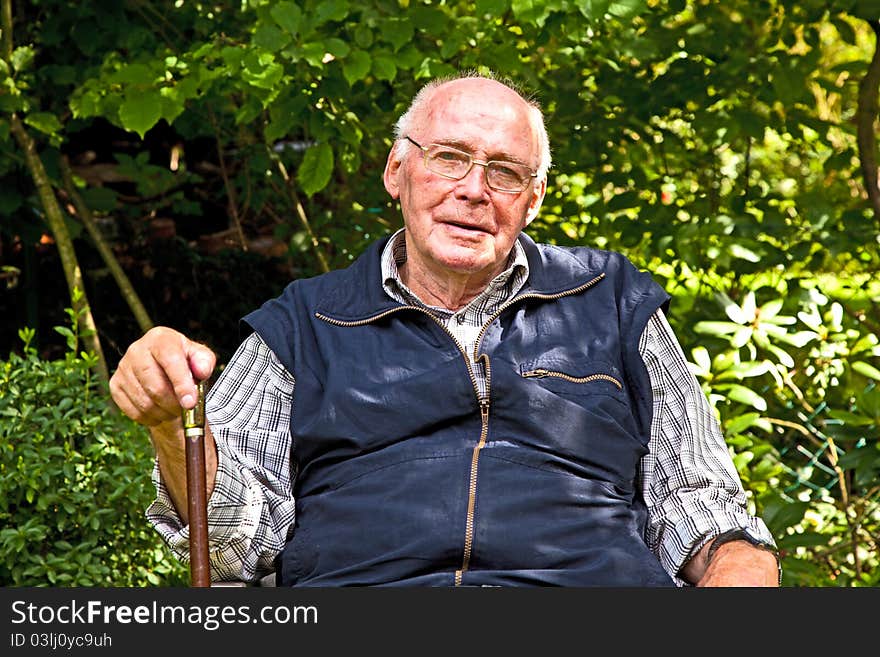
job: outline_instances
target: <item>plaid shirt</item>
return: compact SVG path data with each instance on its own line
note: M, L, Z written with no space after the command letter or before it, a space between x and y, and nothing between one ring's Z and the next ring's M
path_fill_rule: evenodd
M274 570L273 561L291 534L295 517L294 476L292 469L290 423L295 380L256 333L243 342L208 394L206 414L218 447L218 467L214 489L208 505L213 580L253 580ZM774 539L763 522L748 511L747 498L716 419L663 313L658 310L648 323L638 344L652 384L653 410L649 450L640 463L639 480L648 512L645 541L679 587L687 584L677 575L693 554L712 537L732 528L748 527L771 543ZM522 248L517 241L506 270L494 279L481 294L457 312L426 306L401 282L398 267L407 259L402 228L389 242L382 255L383 289L397 301L429 308L459 340L472 359L474 343L485 321L500 305L520 290L528 276L528 263ZM188 527L183 525L155 466L152 477L158 494L146 514L179 559L189 561ZM482 363L471 362L480 386L486 386Z

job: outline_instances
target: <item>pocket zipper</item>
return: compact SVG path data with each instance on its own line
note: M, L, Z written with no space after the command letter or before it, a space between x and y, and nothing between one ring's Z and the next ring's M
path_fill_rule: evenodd
M614 377L606 374L594 374L583 377L577 377L561 372L544 369L536 369L523 372L523 378L538 378L551 377L560 378L573 383L586 383L599 380L609 381L622 390L622 383Z

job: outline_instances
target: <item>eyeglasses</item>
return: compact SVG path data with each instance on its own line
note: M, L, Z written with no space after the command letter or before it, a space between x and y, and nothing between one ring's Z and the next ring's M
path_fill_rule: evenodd
M476 160L471 154L446 145L438 144L421 145L407 135L405 138L423 152L425 166L429 170L448 179L459 180L465 177L475 164L484 167L486 184L494 190L507 193L521 193L538 174L528 167L519 163L498 160L484 161Z

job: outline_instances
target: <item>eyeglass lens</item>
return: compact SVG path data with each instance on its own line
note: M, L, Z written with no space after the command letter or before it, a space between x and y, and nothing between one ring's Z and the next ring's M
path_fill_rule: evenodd
M484 167L487 184L498 191L509 192L519 192L525 189L530 179L533 175L530 169L524 165L512 162L498 161L481 162L476 160L468 153L447 146L436 144L431 144L426 147L418 146L423 149L425 165L428 169L440 175L453 179L460 179L467 175L474 164ZM409 138L414 144L418 145L415 141Z

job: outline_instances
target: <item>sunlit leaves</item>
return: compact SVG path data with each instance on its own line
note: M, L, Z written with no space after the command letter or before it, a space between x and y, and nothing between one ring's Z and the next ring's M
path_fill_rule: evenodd
M144 93L142 94L128 97L122 103L119 109L119 118L123 127L134 132L143 137L148 130L153 127L162 115L162 104L158 93Z
M326 142L309 147L306 152L297 174L297 179L304 192L310 196L325 188L329 181L332 173L334 162L333 149Z
M28 114L23 121L28 125L35 128L44 134L52 136L58 133L62 128L62 124L54 114L42 112Z
M246 54L242 61L243 67L241 73L242 79L249 84L262 89L274 91L284 72L283 66L277 62L271 53L254 51Z

